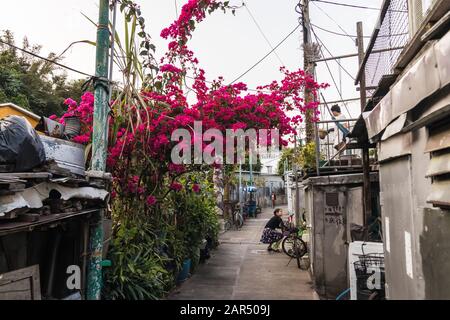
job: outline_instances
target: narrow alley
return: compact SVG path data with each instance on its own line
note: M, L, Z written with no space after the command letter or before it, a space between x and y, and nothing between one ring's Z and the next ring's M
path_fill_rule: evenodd
M244 300L248 299L255 300L311 300L318 299L313 289L309 272L298 268L295 260L290 261L289 257L283 253L270 253L266 250L267 246L259 242L262 230L272 215L272 208L267 208L256 218L247 220L242 229L238 231L230 231L223 233L220 237L220 247L212 252L212 257L204 264L200 265L196 273L184 283L175 289L169 297L170 300Z

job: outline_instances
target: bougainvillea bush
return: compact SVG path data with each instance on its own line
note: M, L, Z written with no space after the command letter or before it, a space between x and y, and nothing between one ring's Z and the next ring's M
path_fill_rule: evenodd
M133 81L126 82L133 84L131 88L116 89L111 104L111 112L107 166L113 177L111 196L112 215L114 220L114 237L110 254L114 266L106 274L106 297L114 299L139 299L160 298L170 289L183 260L192 257L205 236L217 237L218 227L211 166L188 164L174 164L171 159L172 148L178 143L170 140L174 130L183 128L191 132L195 121L201 121L204 130L216 129L223 133L227 129L278 129L280 133L280 143L286 145L295 125L301 122L306 111L311 109L317 116L317 103L303 103L302 94L305 88L316 95L317 90L326 86L315 81L301 70L293 72L281 67L282 80L263 85L250 93L244 83L226 84L222 78L210 82L206 82L206 72L199 67L199 62L188 46L188 41L196 25L216 9L235 10L228 3L211 0L189 0L183 7L179 18L160 33L162 37L169 40L168 50L159 63L147 57L153 46L144 30L133 36L141 38L141 54L130 59L142 59L144 68L137 70L135 76L141 76L142 84L137 89ZM71 99L65 100L69 111L58 120L63 122L65 117L76 115L82 120L82 133L73 140L87 145L91 143L94 99L92 93L86 92L78 103ZM130 1L120 1L122 10L130 22L145 27L138 5ZM125 65L124 75L130 77L130 70L138 64L130 63ZM195 100L188 103L187 92L195 92ZM191 143L200 143L202 148L207 148L206 144L192 139ZM288 111L297 111L294 117L287 116ZM193 79L189 88L186 79ZM130 48L136 48L132 42Z

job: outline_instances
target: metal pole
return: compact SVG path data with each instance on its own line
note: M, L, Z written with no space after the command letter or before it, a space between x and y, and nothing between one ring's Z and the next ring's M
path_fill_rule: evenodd
M243 211L242 194L242 165L240 162L239 167L239 201L240 213L242 217L243 215Z
M316 160L316 172L317 176L320 176L320 170L319 166L320 156L320 148L319 144L320 144L318 132L318 125L316 121L315 126L315 142Z
M117 2L118 1L114 0L113 15L112 30L110 55L109 68L109 75L108 77L109 81L109 85L108 102L111 101L112 95L112 83L113 73L114 59L115 39L116 26L117 6Z
M315 64L310 61L316 58L313 54L313 49L311 43L311 28L309 16L309 0L303 0L302 11L303 40L303 45L304 71L308 74L313 78L315 73L314 70ZM314 133L313 114L312 110L308 109L305 114L306 138L307 143L314 141ZM312 102L314 98L312 94L309 89L305 87L304 97L305 101L305 104Z
M371 196L370 173L370 166L369 149L366 142L362 150L363 181L363 202L364 222L365 226L369 226L369 220L372 214L371 205ZM362 22L357 22L357 37L358 55L359 65L361 65L363 61L364 57L364 52L363 31ZM366 82L364 69L362 73L361 71L360 84L361 112L363 112L366 105Z
M108 103L108 51L110 46L109 21L109 0L100 0L99 11L99 19L97 33L96 60L96 77L94 85L95 90L93 132L92 157L92 170L95 172L104 172L106 168L107 142L108 140L108 112L109 108ZM88 300L99 300L101 295L102 283L102 269L101 264L102 260L103 238L103 227L102 223L103 217L103 210L100 210L95 223L92 228L90 239L90 258L88 270L87 297Z
M300 214L299 194L298 174L298 165L296 160L297 160L298 153L297 146L297 129L294 130L296 130L295 137L295 148L294 157L295 177L296 194L295 203L295 208L296 222L301 222L302 224L303 220Z

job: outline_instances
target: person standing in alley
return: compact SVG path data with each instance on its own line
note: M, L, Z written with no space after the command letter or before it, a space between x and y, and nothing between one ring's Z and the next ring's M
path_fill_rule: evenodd
M274 192L272 192L271 197L272 204L272 208L276 207L275 206L276 196Z
M269 245L267 249L269 251L275 251L279 252L279 247L280 241L283 237L282 232L276 230L279 229L284 230L285 226L281 217L283 216L283 211L280 207L274 210L274 215L267 223L261 237L261 242Z

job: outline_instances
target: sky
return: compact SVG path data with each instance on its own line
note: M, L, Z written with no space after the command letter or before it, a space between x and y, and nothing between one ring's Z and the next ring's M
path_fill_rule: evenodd
M12 1L0 0L2 8L0 15L0 30L8 29L14 32L18 45L25 35L32 44L39 44L43 46L41 53L45 55L51 52L60 53L73 42L83 40L95 41L96 29L82 14L83 13L96 22L98 14L98 0L18 0ZM232 81L271 50L246 9L242 8L236 11L234 16L230 13L216 12L206 18L196 29L189 45L198 58L208 80L223 76L226 82ZM291 32L298 22L298 14L294 11L297 0L244 0L247 6L273 47ZM312 2L310 6L310 17L313 24L336 32L343 33L338 24L350 35L356 35L356 21L363 21L364 34L370 36L378 17L379 11L338 6L325 3ZM168 41L160 38L160 31L174 20L181 7L188 0L136 0L141 6L143 15L146 20L147 31L152 37L157 49L157 57L165 53ZM250 88L269 83L273 80L281 80L279 69L281 64L276 55L272 54L265 60L241 79ZM303 67L303 56L301 48L302 34L300 28L275 51L288 69L293 70ZM95 59L95 48L87 44L78 44L65 53L64 64L88 73L94 73ZM334 56L358 52L354 42L350 37L336 35L316 29L317 35ZM329 65L344 99L358 97L354 81L331 60ZM325 98L329 101L339 99L339 95L323 61L317 64L317 81L331 83L331 87L324 91ZM336 2L380 8L382 0L333 0ZM357 58L341 59L341 64L354 78L357 72ZM346 116L357 117L360 111L359 102L348 104L350 115L345 112ZM243 0L231 0L230 5L241 5ZM79 76L68 71L69 78L76 78ZM365 38L365 47L370 39Z

